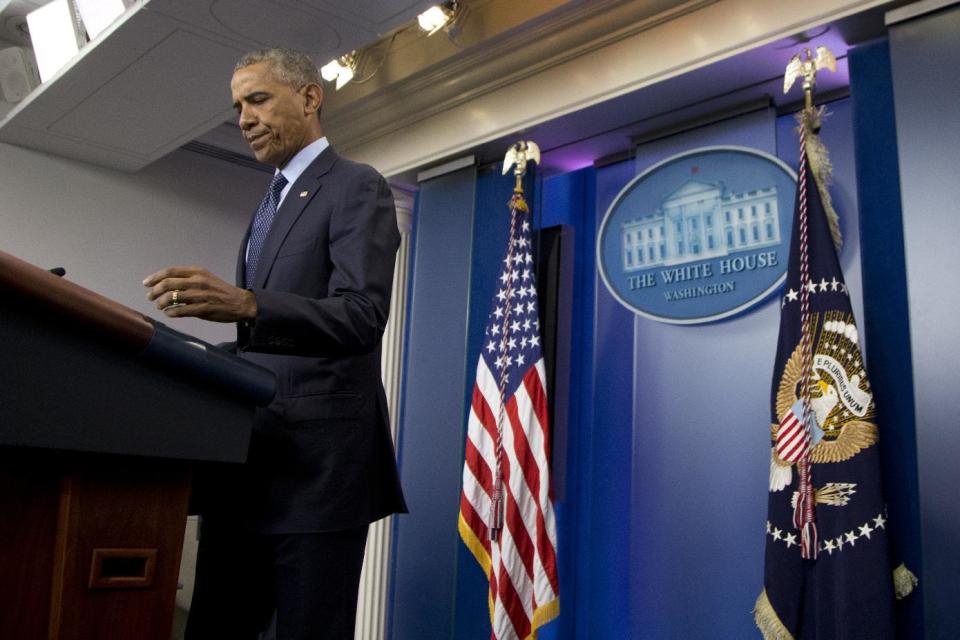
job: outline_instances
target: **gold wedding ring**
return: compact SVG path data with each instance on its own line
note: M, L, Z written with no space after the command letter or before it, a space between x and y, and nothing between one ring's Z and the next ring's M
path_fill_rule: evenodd
M176 305L180 304L179 297L180 290L174 290L172 293L172 305Z

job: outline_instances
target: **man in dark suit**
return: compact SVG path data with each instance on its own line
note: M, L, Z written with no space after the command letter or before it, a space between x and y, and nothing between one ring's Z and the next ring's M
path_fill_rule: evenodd
M375 170L338 156L323 136L320 119L323 95L316 65L303 53L274 49L246 54L237 64L230 86L243 135L259 161L275 166L274 180L252 221L239 251L236 287L200 267L168 267L144 279L149 296L168 317L198 317L213 321L239 323L235 353L276 372L279 392L271 405L258 413L247 464L241 469L222 469L197 479L202 525L195 592L187 632L188 639L255 639L276 613L277 640L309 638L353 638L357 595L368 523L406 509L399 483L380 371L380 343L388 313L398 233L392 196L385 180Z

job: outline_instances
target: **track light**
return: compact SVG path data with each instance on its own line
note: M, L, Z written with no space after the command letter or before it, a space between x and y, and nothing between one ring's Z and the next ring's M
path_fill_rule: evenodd
M353 79L356 66L355 60L353 54L346 54L322 66L320 70L322 78L329 82L337 81L335 87L338 90Z
M389 38L385 38L368 47L353 51L329 62L321 67L320 72L323 79L328 82L334 82L337 90L352 81L357 84L362 84L373 78L385 61L399 32L395 31ZM431 7L417 17L419 27L431 35L443 28L453 40L459 33L459 25L466 13L466 6L454 0Z
M457 2L449 2L442 5L435 5L418 15L417 20L421 29L427 32L431 35L448 25L454 18L456 11Z

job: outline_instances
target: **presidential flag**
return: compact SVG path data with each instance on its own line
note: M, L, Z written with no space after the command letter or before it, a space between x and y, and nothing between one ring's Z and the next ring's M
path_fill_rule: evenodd
M755 619L766 640L867 638L878 640L894 637L894 586L888 549L887 514L881 491L881 469L873 392L867 379L858 332L833 239L839 236L835 219L831 225L824 207L833 213L825 183L810 166L812 156L817 168L828 166L823 148L805 120L801 127L801 152L794 220L771 397L771 460L764 579L764 588L754 610Z
M459 534L488 576L491 637L497 640L536 638L538 628L558 615L557 537L550 481L550 445L544 360L542 355L528 208L518 192L510 202L511 215L509 239L484 336L483 346L477 366L468 425L459 519Z

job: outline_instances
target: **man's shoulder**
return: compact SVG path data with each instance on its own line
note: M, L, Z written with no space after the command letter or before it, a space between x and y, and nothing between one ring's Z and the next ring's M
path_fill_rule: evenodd
M331 153L332 159L331 171L335 171L344 175L349 175L358 177L358 178L379 180L383 178L382 174L370 165L352 160L339 154L330 147L324 153Z

